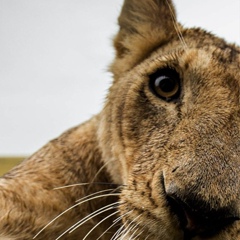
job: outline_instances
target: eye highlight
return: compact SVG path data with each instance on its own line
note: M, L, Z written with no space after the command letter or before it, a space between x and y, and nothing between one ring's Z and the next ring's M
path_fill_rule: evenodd
M165 69L160 69L158 70L154 73L149 76L150 80L149 85L151 91L158 97L166 101L170 101L179 98L180 94L180 87L181 89L180 83L180 79L179 75L174 69L168 68L163 68Z

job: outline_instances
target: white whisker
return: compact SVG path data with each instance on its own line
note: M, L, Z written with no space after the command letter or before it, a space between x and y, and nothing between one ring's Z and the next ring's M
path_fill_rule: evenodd
M156 221L152 219L152 220L149 221L148 224L149 225L155 224ZM147 240L151 235L151 233L149 233L144 240ZM146 235L149 231L149 229L147 233L146 231ZM141 231L141 233L142 233L142 232Z
M134 211L132 210L128 212L127 212L119 217L120 220L125 216L131 213L132 212ZM118 219L116 219L112 222L118 221Z
M133 222L128 221L127 220L125 224L123 224L123 228L125 228L120 231L122 232L118 232L120 233L115 237L117 238L114 238L114 240L121 239L121 238L128 230L128 229L132 223Z
M119 193L114 193L116 194L105 194L97 196L92 197L87 199L80 202L78 202L64 211L53 219L45 226L32 238L34 239L40 234L50 225L59 218L69 211L78 206L88 201L89 201L99 198L111 196L119 196Z
M119 203L117 202L118 203L113 203L103 207L86 216L82 219L78 221L66 230L54 240L58 240L62 237L68 233L71 233L72 232L79 227L94 217L98 215L111 209L116 208ZM115 205L116 205L116 207L111 207Z
M135 224L135 227L131 229L132 232L136 227L137 229L131 235L130 237L129 240L133 240L133 239L136 239L138 235L139 236L142 232L141 232L137 235L135 236L136 233L139 229L137 227L139 226L140 222L136 224ZM134 236L135 236L135 237Z
M122 225L116 232L112 237L110 240L116 240L119 235L121 235L121 233L124 227L124 225ZM126 221L126 225L127 223L129 221Z
M115 189L105 189L107 190L102 190L88 195L79 199L75 201L76 203L84 200L89 198L90 197L91 197L98 194L107 192L111 192Z
M131 224L130 222L121 233L119 236L120 237L115 239L118 240L116 239L121 240L128 234L128 232L131 227L130 228Z
M115 225L122 220L122 217L126 215L131 213L133 211L130 211L128 212L114 220L112 225L105 230L96 240L99 240L104 234L108 232L109 228L110 229Z
M147 240L150 236L152 234L147 235L147 237L143 240Z
M115 161L114 160L110 160L106 162L98 171L95 175L92 181L93 183L94 181L102 170L111 162Z
M86 222L95 217L107 211L114 209L118 207L119 203L117 202L118 203L113 203L103 207L95 211L87 216L81 220L79 221L70 228L72 229L68 232L71 233L74 231Z
M138 234L133 238L131 239L134 240L136 239L145 231L143 230L138 233L140 234ZM134 232L134 236L135 234L138 229Z
M141 214L139 215L133 219L125 230L125 231L124 235L119 239L122 240L123 240L126 235L137 225L133 223L138 219L138 218L142 216L142 214Z
M109 215L96 224L85 236L83 239L83 240L87 240L86 239L94 230L95 228L96 230L96 226L97 227L103 222L114 215L120 212L119 210L117 211L116 211L113 213Z
M119 187L120 187L122 186L120 184L111 183L103 182L94 182L94 179L92 182L88 183L79 183L67 185L53 188L53 190L57 190L61 189L70 188L78 186L83 186L92 185L96 184L94 185L115 185ZM119 186L117 185L120 185L120 186Z
M52 188L54 189L52 190L57 190L62 189L69 188L77 186L85 186L90 184L92 183L77 183L75 184L67 185L59 187Z
M114 196L118 196L121 194L119 193L111 193L109 194L104 194L90 198L83 201L79 200L77 201L79 205L80 204L81 204L88 201L103 197ZM80 201L82 202L79 202Z
M179 27L177 23L177 20L174 13L172 8L171 5L170 5L168 0L166 0L166 2L169 8L171 15L171 19L172 17L174 27L179 38L179 39L181 42L184 48L184 49L188 49L188 47L186 43Z
M81 204L78 203L74 205L64 211L60 214L58 215L54 218L46 225L32 238L34 239L38 236L50 225L59 218L67 212L79 205Z
M121 218L120 217L116 218L119 220L116 221L116 219L112 222L114 223L112 224L99 236L96 240L102 239L101 238L102 236L106 234L109 230L110 229L120 221L121 221Z

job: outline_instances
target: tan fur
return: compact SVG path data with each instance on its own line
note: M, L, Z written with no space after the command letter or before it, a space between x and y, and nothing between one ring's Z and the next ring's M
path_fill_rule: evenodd
M115 79L109 91L104 108L99 114L88 121L68 131L45 146L1 178L0 183L0 239L31 239L55 217L74 205L78 199L101 190L111 189L108 196L86 202L70 210L43 230L35 239L54 239L79 220L106 205L119 201L119 213L109 218L96 228L87 239L96 239L121 215L122 221L117 223L105 233L101 239L111 239L118 229L122 230L122 239L181 240L193 239L226 240L240 239L240 103L239 97L240 81L240 48L200 29L186 29L173 21L176 17L172 2L165 0L126 0L119 18L120 29L114 41L116 57L111 67ZM158 70L166 67L177 70L182 82L181 94L176 101L166 101L154 95L149 89L149 77ZM112 210L91 219L71 234L64 235L61 239L83 239L91 228L117 209ZM54 188L80 183L91 183L95 184L58 189ZM178 209L184 216L179 216L187 221L184 226L179 219ZM99 183L109 183L118 185L104 185ZM115 196L120 192L119 199ZM198 217L204 218L202 222Z

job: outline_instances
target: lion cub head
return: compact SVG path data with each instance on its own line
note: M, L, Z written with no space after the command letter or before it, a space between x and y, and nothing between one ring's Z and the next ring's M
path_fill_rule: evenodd
M197 28L185 29L177 22L173 4L168 0L125 0L119 20L120 29L115 39L116 58L111 67L114 77L114 82L110 90L105 107L102 113L99 134L105 159L111 160L107 167L115 182L124 184L120 199L120 210L124 225L117 234L125 239L238 239L240 230L240 106L239 102L240 78L240 48Z

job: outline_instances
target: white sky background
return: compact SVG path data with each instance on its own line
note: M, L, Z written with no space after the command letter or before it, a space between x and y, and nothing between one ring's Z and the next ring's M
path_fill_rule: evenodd
M107 72L107 68L113 58L113 50L110 42L117 29L117 19L123 0L0 0L0 155L26 155L31 154L51 139L56 137L67 129L88 119L102 108L107 89L111 81L111 74ZM200 26L232 42L240 43L240 0L175 0L179 21L186 26Z

